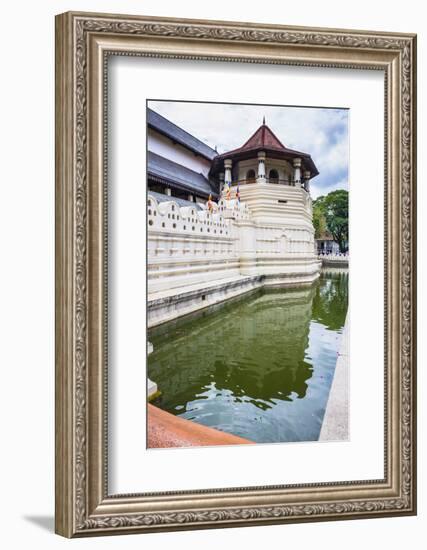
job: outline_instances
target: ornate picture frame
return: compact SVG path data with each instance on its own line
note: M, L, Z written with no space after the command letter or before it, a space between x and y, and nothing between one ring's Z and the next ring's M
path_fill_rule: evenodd
M56 17L56 511L56 533L67 537L208 528L407 515L416 514L416 84L416 35L409 34L291 27L229 22L187 20L69 12ZM385 477L381 480L240 488L144 494L112 495L108 492L107 414L106 263L106 214L107 88L106 61L110 55L157 57L325 67L382 70L385 76L384 118L385 122L385 260L386 301L385 322Z

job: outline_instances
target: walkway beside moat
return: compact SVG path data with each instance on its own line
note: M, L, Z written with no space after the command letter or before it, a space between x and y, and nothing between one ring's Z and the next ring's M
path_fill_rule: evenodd
M349 313L347 312L341 343L329 396L319 437L319 441L339 441L348 440L349 436L349 335Z
M257 275L237 275L232 277L178 287L174 287L149 293L147 306L148 312L148 329L211 306L227 301L262 287L281 288L287 288L310 287L319 276L320 272L317 265L315 270L302 273L296 273Z
M148 420L147 444L148 448L161 448L182 447L205 446L254 444L247 439L184 419L162 410L155 406L148 404L147 410Z

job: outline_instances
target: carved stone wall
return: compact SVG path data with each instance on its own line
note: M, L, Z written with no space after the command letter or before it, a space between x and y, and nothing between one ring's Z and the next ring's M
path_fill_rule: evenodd
M193 206L181 207L172 199L166 202L158 202L154 196L149 195L147 209L148 237L148 286L149 298L158 297L160 293L183 292L197 285L208 286L219 281L230 280L249 275L256 276L274 275L285 283L292 275L292 284L297 283L299 274L302 282L307 282L307 274L314 280L318 276L319 263L314 252L314 234L307 205L301 203L297 210L293 205L289 209L290 215L287 223L282 204L275 208L279 210L274 223L269 224L255 219L245 203L221 199L212 211L198 210ZM304 214L295 218L295 212Z

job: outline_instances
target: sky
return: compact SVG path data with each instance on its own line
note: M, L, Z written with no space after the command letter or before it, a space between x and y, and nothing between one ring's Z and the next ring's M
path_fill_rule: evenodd
M348 189L348 169L349 155L348 132L348 110L305 107L290 107L255 105L161 101L149 101L148 106L221 153L240 147L257 130L265 115L266 123L286 147L310 154L320 173L310 181L310 190L313 199L337 189Z

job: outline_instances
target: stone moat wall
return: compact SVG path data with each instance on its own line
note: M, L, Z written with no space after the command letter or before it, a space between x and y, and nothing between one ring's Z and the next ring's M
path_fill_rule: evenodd
M148 311L149 327L243 293L263 285L297 286L311 283L318 278L320 266L315 250L314 232L311 222L311 203L304 195L295 194L295 205L284 209L278 201L270 200L266 207L275 213L274 223L267 223L263 217L252 211L257 205L249 208L246 202L222 199L210 210L199 210L194 206L181 206L171 197L171 201L159 202L149 193L147 205L147 241ZM294 216L297 209L302 213L299 217ZM267 208L261 204L260 210ZM291 214L286 217L287 210Z

